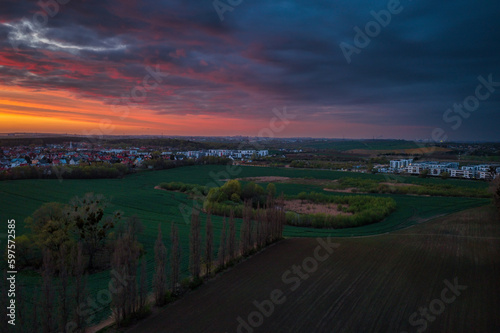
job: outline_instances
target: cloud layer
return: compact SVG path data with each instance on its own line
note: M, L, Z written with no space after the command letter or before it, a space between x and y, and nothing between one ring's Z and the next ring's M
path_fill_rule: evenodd
M500 3L491 0L479 3L463 0L444 2L402 0L397 6L396 1L283 1L244 0L235 6L228 6L221 19L212 1L102 1L50 0L44 2L8 0L0 19L0 83L4 88L0 110L3 114L57 117L64 119L84 119L88 124L97 124L104 116L128 133L201 134L255 134L273 118L272 108L286 108L297 116L279 136L295 136L416 138L429 139L434 128L443 128L451 139L498 140L500 87L454 130L443 118L445 111L474 93L480 75L500 82L500 19ZM371 36L368 44L350 55L349 63L339 44L355 46L356 28ZM390 6L399 8L375 33L364 30ZM148 68L167 73L159 82L145 77L149 75ZM113 105L129 105L127 115L113 113ZM144 79L159 83L153 88L145 89ZM81 102L84 107L74 107Z

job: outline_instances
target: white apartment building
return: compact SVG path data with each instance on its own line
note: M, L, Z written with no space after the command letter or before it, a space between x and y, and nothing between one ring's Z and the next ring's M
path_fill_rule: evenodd
M399 160L391 160L390 163L390 168L393 169L399 169L406 168L412 164L413 160L414 159L403 159Z

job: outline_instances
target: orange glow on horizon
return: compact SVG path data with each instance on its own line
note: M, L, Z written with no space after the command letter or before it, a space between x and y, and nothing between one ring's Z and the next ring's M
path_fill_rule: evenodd
M117 112L103 101L80 97L66 91L33 91L24 88L8 86L3 86L0 90L0 132L8 132L67 133L85 135L89 134L104 135L140 135L144 134L187 135L246 135L257 136L261 128L269 127L268 121L240 119L227 115L168 114L160 115L149 109L130 108L128 114Z
M275 115L270 112L269 119L252 119L250 112L240 117L229 113L217 114L160 114L156 111L145 108L128 108L129 114L123 114L123 108L114 109L103 100L79 97L74 93L62 90L33 90L25 88L9 86L0 86L0 133L21 132L91 135L159 135L230 136L240 135L247 136L263 136L286 137L298 136L355 138L361 133L369 136L372 131L385 132L385 127L376 125L342 122L327 119L319 120L312 117L308 119L292 120L285 126L281 123L271 122ZM271 128L282 128L274 133Z

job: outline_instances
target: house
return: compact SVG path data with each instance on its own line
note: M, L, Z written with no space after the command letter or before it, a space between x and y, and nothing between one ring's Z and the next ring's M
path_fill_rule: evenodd
M15 158L11 160L11 167L13 168L15 167L27 165L27 161L23 158Z
M77 157L72 157L69 162L70 165L77 165L79 164L81 159Z

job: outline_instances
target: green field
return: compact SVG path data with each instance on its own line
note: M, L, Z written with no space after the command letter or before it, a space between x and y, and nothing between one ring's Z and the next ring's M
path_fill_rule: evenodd
M295 146L302 148L325 149L332 149L342 151L352 150L356 149L377 150L409 149L420 148L415 142L402 140L330 140L319 140L317 141L312 141L299 144L300 143L295 143Z
M16 219L17 236L25 232L23 222L25 218L33 213L42 203L54 201L66 203L74 196L80 196L88 192L103 194L112 200L107 211L122 210L125 216L137 215L144 223L144 232L139 238L145 249L149 278L151 278L154 264L153 248L159 222L163 226L163 235L169 235L170 223L176 223L179 228L183 256L182 269L183 275L187 277L188 257L188 248L189 216L181 214L180 205L192 206L193 202L185 194L158 190L153 188L162 182L177 181L216 186L215 179L267 176L308 177L320 179L335 179L348 176L374 179L387 180L383 175L361 174L329 171L255 167L233 167L234 173L228 174L225 166L210 166L196 166L150 172L141 172L121 179L71 180L24 180L0 182L1 219L5 224L8 219ZM396 200L397 210L382 222L358 228L350 228L338 230L305 228L286 226L284 233L285 237L301 237L334 236L339 237L373 235L404 228L430 218L489 203L490 199L435 197L424 197L382 194L375 196L389 196ZM276 184L278 191L290 195L295 195L303 191L322 191L320 186L291 184ZM109 272L100 272L89 277L89 288L92 294L106 287L109 279ZM484 188L488 184L481 182L447 179L445 183L472 188ZM32 274L21 273L18 277L27 285L27 291L39 284L39 277ZM443 181L439 179L423 179L415 177L408 177L403 182L414 183L438 183ZM213 216L216 249L223 218ZM97 314L93 323L109 315L109 304L94 310ZM201 219L204 226L205 217L202 213ZM6 225L2 232L7 230Z

